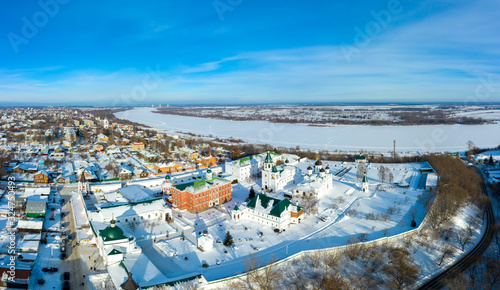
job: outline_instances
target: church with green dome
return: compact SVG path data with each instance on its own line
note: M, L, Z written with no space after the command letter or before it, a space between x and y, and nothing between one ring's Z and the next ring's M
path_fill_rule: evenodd
M99 235L105 243L106 242L117 241L119 240L128 239L124 234L123 230L115 225L115 221L113 220L112 219L111 224L111 225L102 230L99 231Z
M99 235L98 240L99 251L106 265L111 265L123 261L125 255L129 253L141 253L141 248L137 247L135 238L131 236L127 237L122 229L116 225L116 221L113 217L109 225L104 229L98 231Z

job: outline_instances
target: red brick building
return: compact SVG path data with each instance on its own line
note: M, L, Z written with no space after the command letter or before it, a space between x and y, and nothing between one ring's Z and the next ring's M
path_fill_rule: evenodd
M171 200L173 208L183 210L185 209L192 213L196 213L229 201L232 197L231 193L232 189L230 181L214 177L212 177L212 173L210 169L207 172L207 178L188 183L172 185L169 191L171 195Z

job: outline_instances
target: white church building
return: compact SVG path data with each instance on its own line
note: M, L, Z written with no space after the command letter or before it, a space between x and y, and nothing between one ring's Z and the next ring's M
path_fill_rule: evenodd
M265 162L269 157L273 162L277 162L278 160L282 160L282 155L272 152L266 152L268 153L250 156L246 157L233 161L226 162L225 167L225 172L232 175L236 179L240 181L247 180L258 175L262 171Z
M303 209L299 206L293 204L286 198L282 200L270 197L264 194L258 194L251 200L239 207L236 205L232 212L232 220L242 220L255 221L265 225L281 229L287 228L291 224L299 224L303 219Z
M292 166L288 165L288 159L281 165L275 167L271 154L267 152L262 171L262 189L266 191L280 191L286 187L293 186L301 181L301 175L299 170L296 166Z
M293 196L304 196L310 194L315 194L317 195L326 193L329 190L333 188L333 175L330 171L329 164L324 169L321 160L317 160L314 166L314 170L310 165L307 169L307 174L302 174L302 180L293 190Z
M135 238L131 236L129 237L125 236L123 230L114 223L116 223L114 219L112 219L109 226L102 230L99 230L98 239L98 245L100 254L103 258L105 265L110 265L115 264L121 262L126 254L136 254L142 252L141 248L136 246L136 242Z

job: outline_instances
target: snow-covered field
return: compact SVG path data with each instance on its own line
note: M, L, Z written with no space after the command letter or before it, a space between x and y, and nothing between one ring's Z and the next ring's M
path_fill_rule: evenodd
M483 110L479 111L463 112L462 112L455 114L455 116L462 117L466 117L481 118L489 120L496 121L500 120L500 111L498 110Z
M209 136L225 138L232 137L253 143L269 144L275 146L294 147L299 146L303 148L316 149L353 151L362 149L383 152L392 150L393 140L397 140L397 150L401 152L422 152L459 151L467 149L467 140L472 140L479 147L497 147L500 143L500 135L492 132L500 132L500 124L474 125L436 125L414 126L377 126L345 125L329 127L320 127L295 124L278 124L260 121L233 121L170 115L153 113L154 109L150 108L138 108L117 113L116 117L147 125L160 130L187 132Z
M478 154L475 156L474 157L475 160L485 160L485 161L489 160L490 156L491 156L494 161L500 161L500 150L491 150L493 151L489 151Z

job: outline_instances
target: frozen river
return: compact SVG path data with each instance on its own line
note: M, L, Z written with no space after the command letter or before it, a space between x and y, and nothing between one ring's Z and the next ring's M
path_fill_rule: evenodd
M397 152L456 151L465 150L467 141L471 140L479 147L495 147L500 145L500 124L476 125L436 125L414 126L373 126L351 125L339 125L331 127L318 127L296 124L276 124L263 121L233 121L152 113L156 109L148 108L136 108L134 109L117 113L116 117L147 125L157 129L171 131L186 132L223 138L232 137L252 143L268 144L275 146L293 147L298 146L305 149L356 151L362 149L372 151L385 152L392 150L393 140L397 140Z

